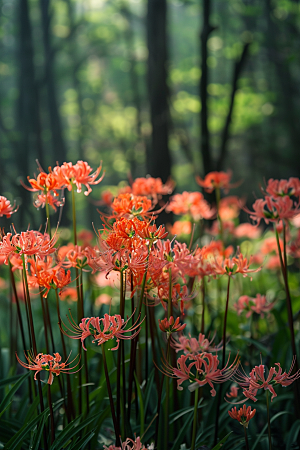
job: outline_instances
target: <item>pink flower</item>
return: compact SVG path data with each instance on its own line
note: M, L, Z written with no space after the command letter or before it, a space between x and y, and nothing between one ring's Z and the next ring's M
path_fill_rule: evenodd
M224 189L227 193L232 186L233 188L233 186L229 184L232 176L231 172L219 172L215 171L207 174L203 181L199 176L195 178L197 179L196 180L199 185L204 188L206 192L211 193L215 188Z
M267 313L274 307L274 303L267 303L266 297L265 295L257 294L255 298L252 298L248 296L244 295L240 297L234 307L237 311L239 316L243 311L247 311L246 316L248 319L254 312L260 315L262 319L265 313Z
M11 205L10 201L5 197L4 196L0 196L0 217L4 216L4 215L8 218L10 218L12 214L16 212L18 209L18 207L15 207L15 202L14 205Z
M252 225L249 223L242 223L236 227L234 233L235 237L239 238L243 238L254 239L259 238L262 232L262 230L256 226Z
M65 330L61 329L67 336L73 339L80 339L85 351L84 340L91 335L94 338L92 342L100 345L112 339L116 339L117 346L110 350L118 350L120 339L133 339L140 331L141 323L137 323L139 319L130 327L126 330L125 328L131 317L124 321L119 314L112 316L105 314L103 318L96 317L84 318L80 321L82 322L77 326L71 315L71 319L68 318L70 324L72 328L71 330L67 328L68 331L75 334L68 335ZM124 334L129 332L129 335Z
M257 199L253 205L253 210L255 211L251 211L247 208L243 209L249 214L251 219L257 223L257 227L262 219L268 224L270 222L277 222L281 220L287 221L295 217L300 211L299 204L295 203L290 197L286 196L273 198L266 195L264 199Z
M295 362L295 357L293 357L292 363L288 373L282 373L282 369L279 362L274 365L278 367L272 367L269 369L267 377L265 375L266 369L264 365L255 366L252 370L248 376L244 373L238 371L234 378L243 389L244 396L256 402L257 400L256 396L259 389L269 390L272 393L271 402L277 395L274 388L277 384L279 384L285 387L291 384L300 377L300 369L292 375L291 375Z
M186 324L182 324L179 322L179 318L178 316L174 322L174 320L173 316L170 316L169 320L166 318L162 319L164 320L159 320L159 326L160 330L167 333L167 335L168 337L171 333L178 332L182 331L186 326Z
M238 355L235 359L232 364L228 367L229 359L223 369L218 369L219 361L217 356L207 352L204 352L196 355L189 354L181 356L177 361L177 367L175 368L169 365L165 364L166 375L174 378L178 378L177 383L177 390L183 390L181 384L187 380L194 383L187 388L192 391L208 383L211 388L211 394L213 397L217 394L212 383L223 383L232 377L238 368L239 362Z
M19 363L24 367L30 370L35 371L34 380L37 380L37 374L42 371L45 370L49 372L49 377L47 383L51 385L53 382L54 377L53 374L57 376L61 373L75 373L79 371L71 372L69 371L72 370L79 364L79 362L73 367L68 367L75 359L69 363L67 363L67 359L63 364L61 361L61 357L58 353L54 353L54 356L47 354L40 353L35 357L28 352L28 356L25 354L28 363L25 363L20 360L16 353L16 357Z
M253 418L256 412L256 409L251 410L251 406L246 407L245 403L242 408L240 408L238 412L235 406L232 410L228 412L229 416L234 419L238 420L244 427L248 428L249 421Z
M178 337L178 342L173 338L171 342L171 346L175 349L176 353L182 351L186 354L190 354L195 355L199 353L206 352L215 352L220 351L223 347L222 342L218 345L212 344L215 336L210 340L206 339L204 334L200 333L198 339L194 338L193 339L189 333L189 338L182 336Z

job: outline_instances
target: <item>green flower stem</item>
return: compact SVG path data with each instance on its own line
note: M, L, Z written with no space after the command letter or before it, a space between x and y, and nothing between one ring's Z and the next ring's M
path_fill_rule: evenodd
M106 380L108 393L112 416L114 427L116 438L116 446L121 446L120 437L119 425L116 419L115 410L113 399L110 382L107 365L106 361L105 350L104 344L101 344L104 368Z
M249 446L247 434L247 430L246 426L243 426L244 430L245 444L246 450L249 450Z
M269 392L270 391L266 390L266 399L267 411L268 429L269 448L269 450L272 450L271 430L270 418L269 405Z
M52 445L55 439L55 430L54 419L52 403L51 392L51 387L48 383L48 402L50 413L50 420L51 438L51 445Z
M196 435L197 427L197 415L198 403L199 389L196 389L195 394L194 411L193 424L192 435L192 439L191 450L195 450Z
M293 315L292 308L291 299L288 281L288 277L286 263L286 254L282 257L282 250L281 252L279 237L276 225L274 227L280 261L281 269L284 281L286 296L288 315L288 319L291 336L291 339L293 355L297 356L295 341L295 337L293 319ZM298 364L296 358L295 366L298 371ZM284 237L285 235L285 227L284 229ZM284 239L285 241L285 236Z
M221 218L219 214L219 209L221 198L221 194L219 186L218 188L217 186L215 190L216 194L216 198L217 216L218 220L220 229L220 238L224 245L224 239L223 224Z
M71 416L72 415L75 419L75 411L72 393L71 385L71 381L69 377L66 377L67 381L67 392L68 396L67 401L67 413L68 421L70 420ZM58 322L60 330L63 353L64 358L66 361L68 357L65 344L64 335L62 331L61 323L60 310L58 293L57 289L53 289L55 290L56 300L56 308L57 310Z
M201 333L204 334L205 326L205 321L204 317L205 313L205 280L203 276L201 286L202 304L202 310L201 327Z
M52 235L51 237L51 229L50 214L49 205L47 197L47 194L46 197L46 201L45 205L47 221L48 234L49 234L51 240Z
M28 285L27 274L24 254L21 255L23 269L22 273L23 277L23 281L25 289L25 299L28 310L29 326L32 341L34 356L35 358L37 355L37 349L34 329L33 318L32 314L30 297ZM38 373L37 379L38 383L38 389L40 404L41 413L45 412L44 411L44 406L42 390L40 378ZM48 449L48 446L46 434L46 430L45 427L43 431L44 441L44 445L46 450Z
M222 367L223 369L225 365L226 349L226 329L227 323L228 307L229 303L230 285L230 276L228 276L227 293L226 305L225 310L224 318L223 331L222 344L223 342L222 361ZM219 414L221 402L222 392L222 385L220 385L218 393L217 405L216 412L217 410L215 421L214 447L217 443L218 436L219 418Z
M122 434L121 435L123 441L125 438L125 424L124 407L124 403L125 399L121 400L121 374L123 374L123 364L122 358L123 342L120 342L120 348L118 352L117 363L117 398L116 413L116 417L118 424L122 423ZM124 275L122 271L120 271L120 309L119 309L122 320L124 317L125 310L124 291ZM122 404L122 422L121 421L121 402ZM125 381L123 378L123 385Z

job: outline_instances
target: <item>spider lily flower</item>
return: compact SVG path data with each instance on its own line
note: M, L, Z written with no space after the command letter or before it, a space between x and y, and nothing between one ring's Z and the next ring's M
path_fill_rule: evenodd
M179 318L178 316L174 322L174 316L170 316L169 320L166 318L162 319L164 320L159 320L159 326L160 330L167 333L167 338L169 338L170 334L174 333L175 332L179 332L183 330L186 326L186 324L182 324L179 322Z
M194 338L193 339L189 333L189 338L182 336L178 337L178 341L172 338L171 345L175 350L177 354L181 350L186 354L190 354L195 355L199 353L206 352L216 352L221 351L223 347L222 342L216 346L215 344L212 345L215 336L210 340L206 339L204 334L200 333L198 339Z
M56 233L52 238L46 233L42 233L38 231L30 230L26 230L28 231L13 234L9 233L3 236L0 242L0 255L5 256L5 264L7 264L8 258L12 255L16 253L20 255L35 255L42 258L55 252L56 248L54 247L58 238Z
M20 360L16 352L16 357L19 363L25 368L35 371L34 380L37 380L37 374L44 370L50 373L47 382L50 386L53 383L54 375L58 376L62 373L76 373L81 369L79 369L74 372L69 372L78 366L79 362L73 367L67 367L74 362L77 357L69 363L67 363L68 359L64 362L65 363L61 362L62 359L58 352L53 355L40 353L35 357L29 352L27 356L25 353L25 357L29 363L25 363Z
M215 215L216 211L209 206L208 202L204 198L202 193L198 192L187 192L185 191L181 194L176 194L170 198L170 201L166 208L166 212L172 212L177 215L190 214L195 221L202 219L211 219Z
M137 195L148 196L153 198L155 202L163 195L167 195L171 194L173 190L175 185L172 180L168 180L165 185L161 182L163 181L159 178L151 178L153 177L143 178L136 178L132 185L132 194Z
M229 276L232 276L238 273L242 273L243 277L247 277L249 273L255 273L260 271L262 267L251 269L249 268L252 263L252 256L250 256L249 260L240 253L238 248L237 256L230 258L226 258L222 260L216 257L212 264L215 274L221 275L225 274Z
M149 446L145 447L141 442L141 441L140 437L138 437L133 441L132 439L128 438L123 442L121 443L121 447L118 447L114 445L110 445L108 448L105 444L102 450L153 450L154 448L153 446Z
M278 180L276 179L269 179L267 184L266 191L270 196L275 197L294 196L298 196L299 198L300 190L300 182L299 178L293 178L293 177L288 180L282 179Z
M244 211L248 213L253 221L257 223L257 227L260 223L263 219L267 225L269 222L273 222L277 223L281 220L287 221L291 219L297 215L300 211L299 203L294 202L289 196L279 197L274 198L266 195L264 199L258 199L254 202L253 207L253 211L250 211L248 208L244 207Z
M236 407L232 408L232 410L228 412L229 416L234 419L238 420L242 426L248 428L249 422L254 416L256 412L256 409L251 410L251 406L246 407L245 403L242 408L241 408L237 411Z
M296 358L294 355L291 366L288 373L282 371L280 363L275 363L276 367L272 367L269 369L267 377L265 377L266 369L264 365L255 366L252 370L249 375L247 375L238 370L234 377L235 381L244 389L243 392L244 396L256 402L257 400L256 396L259 389L269 390L272 394L271 401L277 396L274 387L279 384L285 387L291 384L300 377L300 369L292 375L291 375L295 362Z
M207 352L203 352L195 355L189 354L181 356L177 361L177 367L173 368L166 360L165 364L164 372L168 377L177 378L177 390L183 390L182 383L187 380L192 383L188 388L191 392L198 388L208 383L211 388L211 394L213 398L216 394L213 383L222 383L230 379L236 373L239 363L239 359L238 354L231 365L229 365L229 357L224 368L222 369L218 369L219 361L218 356Z
M231 398L236 398L238 395L238 389L240 388L234 385L232 385L230 389L230 390L229 394L227 391L226 396L226 397Z
M153 203L148 197L144 196L135 195L131 193L120 193L113 201L111 205L112 215L107 218L119 218L124 217L130 219L136 217L142 220L150 216L152 220L156 219L157 215L166 207L164 206L158 210L152 211L155 206L155 202Z
M6 197L2 196L0 196L0 217L5 216L7 217L5 218L10 218L12 214L16 212L18 209L18 205L16 208L15 201L13 206L10 202Z
M135 338L140 331L142 322L138 323L140 316L139 316L134 324L130 327L126 329L125 328L132 316L130 316L125 322L119 314L112 316L105 314L103 318L95 317L83 318L78 326L72 316L68 320L71 326L71 330L63 324L67 329L67 331L62 328L62 332L69 337L73 339L80 339L84 350L85 350L84 341L87 337L92 336L94 338L92 342L100 345L112 339L116 339L117 345L110 350L118 350L120 339L127 340ZM67 334L69 332L75 334ZM125 333L131 333L128 335Z
M197 182L201 187L203 187L205 191L209 193L213 192L216 188L221 189L223 189L226 193L232 188L236 187L241 183L239 182L234 184L230 184L230 179L231 181L232 174L230 171L226 172L219 172L215 171L207 174L203 180L199 176L195 178Z
M91 173L93 169L87 164L89 163L80 160L74 165L70 162L68 163L64 163L60 166L56 166L53 168L53 172L61 188L65 187L71 192L73 185L76 185L78 194L82 189L83 184L87 189L84 193L85 196L88 196L92 190L90 185L97 185L103 180L104 174L99 178L98 177L102 169L102 164L97 168L95 172Z

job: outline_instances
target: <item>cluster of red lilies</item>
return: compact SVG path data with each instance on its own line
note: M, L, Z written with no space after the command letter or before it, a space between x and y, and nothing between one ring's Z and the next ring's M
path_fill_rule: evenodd
M233 391L228 395L231 399L237 397L237 387L241 388L245 400L257 401L257 393L261 389L271 392L273 398L277 395L274 389L277 385L288 386L300 377L300 371L296 363L295 345L292 341L294 357L289 372L283 372L279 363L269 369L267 377L265 365L255 366L248 375L239 369L240 359L238 354L230 364L230 357L226 360L226 329L231 279L238 274L246 277L260 271L263 265L268 269L281 268L285 282L291 339L294 340L293 319L287 276L287 254L295 258L300 257L300 181L297 177L286 180L269 180L263 192L264 198L255 201L252 211L245 207L245 201L234 196L221 196L238 184L231 184L231 173L212 172L203 179L197 178L198 184L208 193L216 192L216 203L212 207L200 192L185 192L172 196L167 204L163 204L163 195L170 195L174 187L172 181L165 184L159 179L140 178L121 190L115 198L107 191L102 191L102 202L107 211L101 213L102 225L97 234L97 245L92 245L90 238L78 246L76 227L74 231L74 243L58 246L59 229L51 236L50 228L44 232L32 230L17 232L12 224L10 232L2 233L0 243L0 261L9 266L12 274L21 271L33 350L26 355L27 364L17 358L21 365L35 372L34 380L41 371L49 372L48 385L52 384L54 375L73 373L78 364L73 367L57 353L49 354L37 353L30 301L30 290L37 288L45 299L51 290L62 297L66 289L75 278L77 283L78 307L77 319L70 318L68 326L61 322L58 305L58 317L61 334L80 341L86 351L85 339L91 338L92 343L103 346L106 342L115 340L116 345L110 350L118 350L121 340L137 341L145 318L143 310L160 304L164 309L164 318L157 323L162 333L166 333L166 353L162 370L163 374L177 379L177 388L181 391L183 382L188 381L191 393L208 384L212 396L216 396L215 385L230 380L236 383ZM95 171L83 160L75 164L67 163L50 168L47 174L40 168L36 178L27 177L30 187L24 186L34 193L35 207L46 207L47 220L50 225L49 207L55 210L64 204L64 189L72 192L74 218L75 210L74 193L86 188L85 196L92 191L91 186L99 184L103 178L101 164ZM223 338L219 346L204 336L205 295L202 299L202 319L201 332L197 338L184 334L186 312L197 295L197 282L204 288L206 279L228 276L227 298L223 324ZM120 289L120 312L114 315L105 314L103 318L85 316L83 292L78 280L82 280L82 272L88 272L92 275L101 272L107 277L113 272L118 274ZM273 307L264 294L258 293L255 298L243 294L234 306L239 315L246 311L246 316L269 314ZM261 235L262 231L258 226L261 221L274 224L274 233L265 239L255 255L245 256L229 242L237 242L242 238L252 239ZM168 232L164 226L154 223L163 209L181 217L169 230L179 235L167 239ZM235 406L228 414L246 427L256 412L244 404L238 411ZM104 449L145 449L139 438L133 439L124 439ZM203 246L201 236L197 234L197 224L204 219L213 221L207 233L214 237ZM19 209L6 198L0 195L0 215L9 218ZM236 220L242 207L256 225L248 223L237 225ZM125 318L125 295L132 299L132 316ZM174 366L170 358L170 351L182 353ZM181 240L191 233L193 237L188 245ZM290 224L294 224L297 234L291 231ZM115 419L114 423L116 435L119 430ZM72 281L72 270L77 272ZM222 359L218 358L218 352L222 352ZM192 448L195 443L193 435Z

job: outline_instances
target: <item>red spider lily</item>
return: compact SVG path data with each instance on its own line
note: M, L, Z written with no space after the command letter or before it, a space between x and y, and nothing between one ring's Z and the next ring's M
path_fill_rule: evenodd
M239 316L243 311L247 311L246 316L248 318L255 312L256 314L260 314L261 318L263 318L265 313L267 313L274 307L274 303L267 303L266 297L265 295L257 294L255 298L252 298L248 296L244 295L239 298L237 303L233 305Z
M229 197L225 197L220 200L218 209L218 213L220 217L223 221L231 220L237 218L239 215L240 210L244 203L244 201L243 201L236 196L227 196Z
M256 226L252 225L249 223L243 223L234 228L234 236L238 238L243 238L254 239L259 238L262 232L262 230Z
M110 350L118 350L120 339L126 340L135 338L140 331L142 322L138 323L140 316L132 326L125 330L125 328L132 316L125 321L118 315L111 316L105 313L104 318L95 317L83 318L78 326L72 316L68 320L72 328L71 330L66 327L69 332L74 333L70 335L63 329L62 330L64 334L73 339L80 339L85 351L84 340L91 335L94 338L92 342L100 345L112 339L116 339L117 345ZM126 335L125 333L130 333L130 335Z
M194 338L193 339L189 333L189 338L182 336L178 337L178 342L174 339L172 339L171 346L175 349L176 353L182 351L186 354L190 354L194 355L205 352L216 352L220 351L223 347L222 342L216 346L215 344L212 345L215 336L210 340L206 339L204 334L200 333L198 339Z
M170 224L167 224L167 227L169 231L173 236L190 235L192 231L192 225L190 221L175 221L172 227Z
M212 383L222 383L230 379L236 373L239 363L239 358L237 355L232 364L228 367L229 357L224 368L222 369L218 369L219 361L217 356L207 352L203 352L195 355L189 354L181 356L177 361L177 368L173 368L169 363L165 362L165 374L170 377L174 378L178 378L177 383L177 390L183 390L181 385L186 379L193 383L187 388L192 391L208 383L211 388L211 394L213 398L217 394Z
M174 183L172 180L168 180L165 186L160 178L155 178L150 177L146 178L138 178L133 182L132 187L132 193L135 195L149 196L153 198L156 203L158 199L163 195L167 195L171 194L174 188Z
M94 273L97 271L102 271L106 272L106 277L112 271L123 272L125 271L137 277L140 273L144 273L148 264L148 259L149 253L147 248L141 247L131 250L125 249L121 249L117 251L109 247L106 242L99 235L99 248L95 247L89 249L89 252L85 252L88 262Z
M38 175L36 179L28 177L27 176L28 181L31 186L31 187L26 186L21 180L21 182L22 186L29 191L34 192L39 192L39 191L45 194L50 193L48 192L53 191L54 195L58 195L57 193L57 189L61 189L61 186L56 176L51 172L51 168L48 169L50 169L50 173L49 174L45 173L40 167L41 172Z
M105 450L145 450L149 449L150 450L150 448L148 445L147 448L141 443L140 437L137 437L134 442L132 439L128 438L123 442L121 443L121 447L118 447L114 445L110 445L108 448L105 444L103 448Z
M281 220L287 221L291 219L297 215L300 211L299 204L294 202L291 198L287 196L274 198L267 196L263 199L257 199L253 205L253 211L250 211L248 208L244 207L244 211L250 214L250 218L257 223L257 227L260 223L263 219L267 225L270 222L278 222Z
M11 205L10 201L5 197L4 196L0 196L0 217L4 216L5 214L6 218L10 218L12 214L16 212L18 209L18 207L14 207L17 205Z
M113 212L113 217L123 217L127 218L140 217L144 217L148 215L153 215L152 208L153 208L152 201L145 196L138 196L131 193L126 193L120 194L113 200L111 207Z
M166 318L163 319L158 321L160 330L167 333L167 337L169 337L170 334L175 332L179 332L183 330L186 326L186 324L182 324L179 322L179 318L178 316L174 322L174 316L170 316L169 320Z
M84 269L88 264L88 259L87 255L90 251L89 246L82 250L81 246L75 245L70 243L64 248L60 248L58 252L58 256L60 259L62 267L68 268L75 267L73 268Z
M190 214L195 221L202 219L211 219L215 215L216 211L210 207L208 203L200 192L187 192L185 191L181 194L177 194L171 197L170 202L166 207L166 211L171 211L177 215Z
M39 286L46 289L43 295L44 298L47 298L50 288L56 289L60 289L60 294L63 289L71 283L71 271L69 270L66 272L61 266L57 266L47 270L36 271L36 280Z
M91 173L93 169L87 164L89 163L79 160L74 166L71 162L67 163L64 163L60 166L56 166L53 168L53 172L61 188L66 187L69 191L72 190L72 186L75 184L77 188L77 192L81 192L82 188L82 184L88 189L84 193L87 197L92 190L90 185L97 185L103 180L104 174L97 180L97 178L100 174L102 168L102 164L97 168L95 172Z
M300 192L300 182L299 178L290 178L289 180L281 179L279 180L269 179L267 185L266 189L265 189L268 194L273 197L283 197L287 195L290 196L299 196Z
M145 228L145 223L136 218L132 219L120 218L113 224L112 230L107 236L105 240L109 247L117 251L124 248L129 249L135 249L142 246L143 242L138 235L138 230Z
M31 354L29 352L27 356L25 353L25 357L29 363L25 363L20 360L16 352L16 357L19 363L24 367L30 370L35 371L34 380L37 380L37 374L44 370L49 372L49 375L47 383L50 385L53 383L54 375L58 376L62 373L66 373L70 374L77 373L80 369L74 372L69 372L78 366L79 362L73 367L67 367L74 362L77 357L69 363L67 363L68 359L63 363L61 361L61 357L58 352L53 355L40 353L35 357Z
M223 189L226 193L228 192L230 188L236 187L241 183L237 183L233 185L230 184L230 182L232 174L229 170L226 174L226 172L220 172L214 171L216 172L211 172L207 174L203 181L199 176L195 178L197 179L196 180L199 185L204 188L206 192L211 193L214 189L218 188L219 189Z
M144 226L137 229L137 236L147 241L146 244L150 244L150 248L158 239L164 239L168 234L169 233L165 231L165 227L161 225L157 228L156 224L150 224L150 222L143 222Z
M15 233L16 234L8 233L3 236L0 242L0 255L5 256L5 264L7 264L8 258L12 255L16 253L20 255L35 255L42 258L55 252L55 245L58 238L56 234L50 240L50 236L46 233L42 233L38 231L30 230L25 231L27 232Z
M52 209L56 212L58 207L64 206L65 202L65 201L64 197L59 197L58 194L47 192L47 194L38 194L33 203L36 208L44 208L46 204L47 204L52 207Z
M249 421L253 418L256 412L256 409L251 410L251 406L246 407L245 403L242 408L241 408L237 411L236 407L232 408L232 410L228 412L229 416L234 419L238 420L244 427L248 428Z
M231 398L236 398L238 395L238 389L240 388L234 385L232 385L230 389L230 392L228 393L226 393L226 397Z
M296 357L294 356L292 360L292 363L288 373L284 372L282 374L282 369L279 363L275 363L275 367L271 367L268 372L268 376L265 378L266 369L264 365L255 366L250 373L249 376L244 373L237 371L237 373L234 377L237 383L244 389L243 394L248 398L256 402L257 400L256 396L259 389L269 390L272 394L271 401L277 396L274 387L278 384L285 387L291 384L300 377L300 369L292 375L291 375L295 362Z
M253 269L249 268L252 263L252 256L250 256L249 261L240 253L238 248L237 256L230 258L226 258L221 261L216 258L212 264L213 265L213 269L216 274L221 275L225 274L229 276L232 276L238 273L242 273L243 277L247 277L249 273L255 273L261 270L261 267Z

